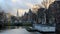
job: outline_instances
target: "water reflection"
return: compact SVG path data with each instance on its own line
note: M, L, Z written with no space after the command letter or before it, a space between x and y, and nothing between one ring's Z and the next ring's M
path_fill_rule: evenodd
M37 32L30 32L26 31L26 29L22 27L17 28L16 26L15 29L12 29L0 30L1 31L0 34L41 34ZM11 28L10 26L9 28Z

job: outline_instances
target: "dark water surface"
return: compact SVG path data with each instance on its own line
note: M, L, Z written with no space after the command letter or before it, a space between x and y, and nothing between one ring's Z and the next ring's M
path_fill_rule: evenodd
M28 32L25 28L19 27L20 28L15 27L15 29L12 29L0 30L0 34L42 34L38 32ZM9 26L9 28L10 28L10 27Z

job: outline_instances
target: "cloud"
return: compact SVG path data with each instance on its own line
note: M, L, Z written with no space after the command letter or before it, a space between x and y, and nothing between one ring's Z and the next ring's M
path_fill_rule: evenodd
M13 2L17 2L17 0L10 0Z
M35 13L37 13L38 9L42 7L40 4L35 4L32 8L32 12Z
M16 10L19 9L22 11L18 14L22 14L20 15L24 14L25 10L27 12L29 8L32 8L34 4L37 4L41 2L40 0L0 0L0 4L2 8L5 12L9 12L13 14L14 15L16 15Z
M34 5L30 3L26 3L26 5L30 8L34 7L32 6Z
M28 9L18 9L19 14L20 16L24 15L25 12L28 12Z

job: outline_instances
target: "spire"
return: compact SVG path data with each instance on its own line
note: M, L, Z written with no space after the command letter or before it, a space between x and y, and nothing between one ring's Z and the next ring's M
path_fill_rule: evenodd
M19 17L19 14L17 9L17 17Z

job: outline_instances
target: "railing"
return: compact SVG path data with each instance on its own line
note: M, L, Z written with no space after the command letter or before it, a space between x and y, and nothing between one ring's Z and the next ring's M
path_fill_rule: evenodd
M37 24L35 24L33 25L35 29L41 32L41 31L44 32L55 32L56 27L54 26L45 25L39 24L41 25Z

